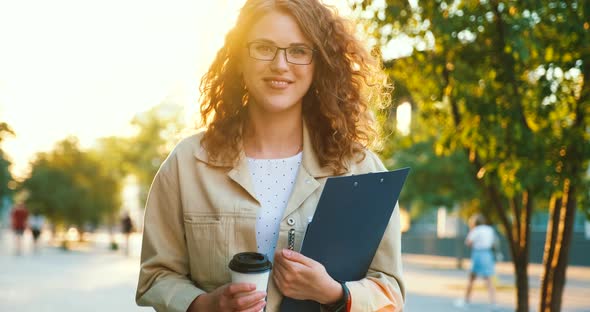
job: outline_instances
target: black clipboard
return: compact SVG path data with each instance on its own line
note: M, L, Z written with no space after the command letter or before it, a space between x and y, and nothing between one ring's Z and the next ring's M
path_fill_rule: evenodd
M381 241L402 189L410 168L403 168L398 170L341 177L334 177L328 178L319 200L312 222L308 225L301 251L302 254L323 264L331 277L340 281L356 281L364 278ZM314 301L306 300L298 300L285 297L281 304L280 312L312 312L320 311L320 304Z

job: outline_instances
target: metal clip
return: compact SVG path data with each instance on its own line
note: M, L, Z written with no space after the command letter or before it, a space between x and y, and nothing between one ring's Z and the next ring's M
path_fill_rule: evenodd
M295 228L294 230L293 228L289 230L288 235L288 249L290 250L294 250L295 240Z

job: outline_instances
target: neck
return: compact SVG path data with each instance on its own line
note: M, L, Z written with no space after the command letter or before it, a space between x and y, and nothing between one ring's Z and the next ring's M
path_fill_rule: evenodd
M244 128L244 137L243 141L245 154L249 157L261 159L286 158L297 154L302 150L303 138L303 122L301 113L293 114L273 114L272 116L256 114L249 112L249 116Z

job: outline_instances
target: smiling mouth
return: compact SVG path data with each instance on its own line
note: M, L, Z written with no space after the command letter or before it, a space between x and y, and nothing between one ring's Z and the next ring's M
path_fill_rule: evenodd
M285 80L267 79L265 79L265 82L273 88L279 89L283 89L289 86L292 82Z

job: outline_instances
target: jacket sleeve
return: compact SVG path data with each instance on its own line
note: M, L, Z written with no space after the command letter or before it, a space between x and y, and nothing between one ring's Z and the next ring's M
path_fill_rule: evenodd
M146 206L139 278L136 296L136 303L141 306L152 306L156 311L185 312L196 297L205 292L194 285L188 277L189 273L189 259L185 241L183 216L180 197L178 174L173 157L169 157L159 170L150 189Z
M402 276L401 239L400 214L398 205L396 205L382 239L371 264L366 278L359 281L346 282L350 292L351 302L351 307L350 312L369 312L380 311L378 312L393 311L397 312L403 310L405 291ZM385 171L386 169L378 158L373 154L369 152L367 156L371 168L368 168L368 172L372 172Z

